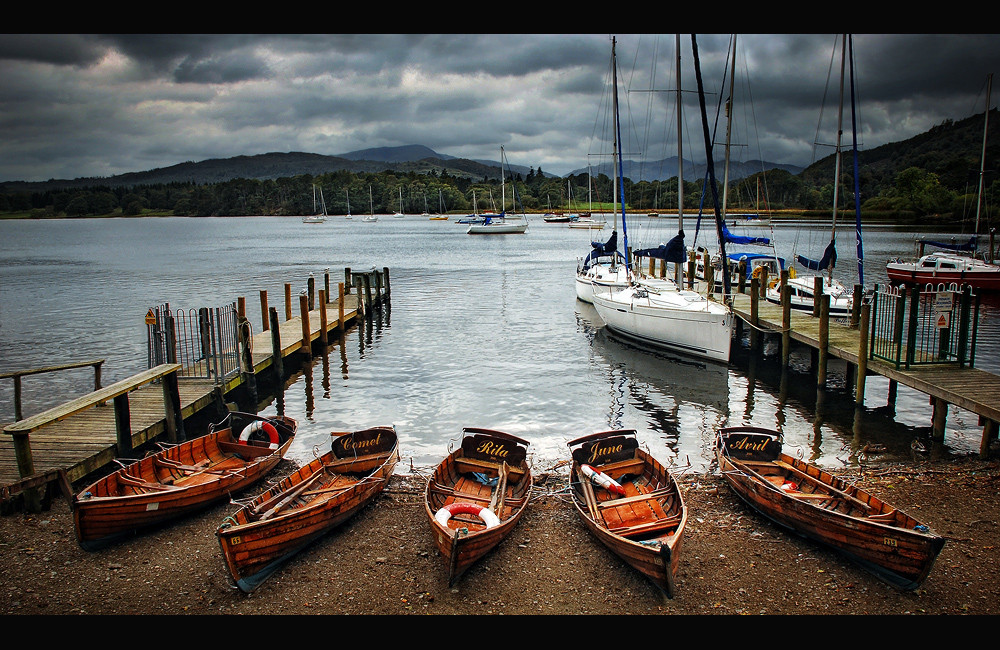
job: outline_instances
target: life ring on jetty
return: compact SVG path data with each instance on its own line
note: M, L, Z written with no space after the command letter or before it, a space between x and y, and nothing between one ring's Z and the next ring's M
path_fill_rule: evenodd
M626 494L625 489L617 482L605 474L594 469L587 464L583 464L580 469L583 473L591 482L612 492L622 496Z
M247 444L251 436L255 433L261 431L267 434L270 441L270 449L277 449L279 446L279 436L276 428L270 422L262 421L255 421L243 429L239 438L239 442L243 444Z
M437 522L443 526L447 526L447 522L454 516L460 514L470 514L479 517L486 524L486 529L490 529L500 525L500 521L496 514L489 509L485 507L469 503L460 503L456 502L445 506L438 510L434 517Z

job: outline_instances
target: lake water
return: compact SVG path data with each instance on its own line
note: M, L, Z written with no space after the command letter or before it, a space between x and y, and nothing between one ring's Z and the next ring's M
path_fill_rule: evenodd
M300 421L300 432L288 457L298 461L311 460L314 447L327 447L329 432L392 423L399 432L404 469L430 467L444 456L465 425L501 429L531 440L535 469L542 472L567 457L565 442L585 434L618 427L638 429L640 439L659 459L700 472L709 467L714 430L721 425L752 424L783 429L788 448L829 467L851 463L851 444L885 444L888 457L909 457L911 441L928 433L931 414L926 396L901 388L894 417L884 411L887 381L873 376L867 384L867 411L855 440L852 399L837 376L843 365L831 364L831 387L822 402L823 420L817 423L815 397L804 374L792 380L797 389L783 397L774 381L749 381L746 371L643 351L608 336L596 311L575 299L574 276L578 258L589 252L589 233L532 217L525 235L468 236L464 225L411 215L398 220L384 215L376 224L336 217L322 225L308 225L293 217L0 220L0 372L104 357L103 383L107 385L147 368L145 311L166 301L173 309L221 306L245 295L249 317L259 331L259 290L268 290L270 304L282 312L284 282L292 283L293 295L305 288L311 272L320 283L327 267L333 284L343 280L343 269L390 268L392 307L380 327L351 329L344 346L316 359L264 413L282 412ZM24 379L24 411L27 416L91 390L90 368ZM885 259L913 254L913 232L875 227L866 231L866 284L885 283ZM829 239L828 224L775 226L779 252L819 256ZM977 452L982 431L974 415L952 408L943 453ZM984 306L976 367L1000 373L996 307ZM628 226L631 245L661 244L676 232L676 219L654 219ZM839 276L852 285L856 279L852 231L838 235ZM14 419L12 380L0 380L0 423ZM690 245L695 221L685 220Z

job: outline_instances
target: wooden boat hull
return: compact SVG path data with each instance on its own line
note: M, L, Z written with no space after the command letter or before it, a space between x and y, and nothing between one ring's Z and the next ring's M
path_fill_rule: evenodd
M304 466L258 496L224 521L216 532L227 568L235 584L246 593L252 592L286 561L315 541L351 518L382 493L392 475L399 458L395 432L392 427L378 427L344 435L352 436L352 440L374 440L378 446L365 449L363 453L353 457L336 448L343 435L333 442L335 448ZM268 512L275 508L273 515Z
M498 545L514 528L526 510L532 486L532 475L525 459L527 442L503 432L484 429L465 428L463 445L439 464L428 482L425 494L425 511L429 519L435 543L446 562L449 586L455 584L468 568ZM444 524L435 517L440 509L455 503L468 503L491 508L500 522L492 528L473 515L463 515L451 518ZM496 489L476 478L476 473L496 483Z
M74 497L74 522L78 542L86 551L99 548L123 536L161 524L204 508L246 488L261 478L281 460L294 438L296 423L290 418L280 416L267 419L277 424L281 435L276 450L267 446L241 445L232 426L210 431L205 435L169 448L129 465L90 485ZM230 418L247 421L264 419L249 414L231 413Z
M945 541L916 520L888 504L813 465L779 452L773 453L773 460L733 457L740 440L764 440L759 436L781 437L777 432L753 427L734 427L720 430L715 449L721 472L733 491L752 508L783 527L839 551L884 580L902 589L912 590L918 587L928 575ZM777 484L782 480L786 481L784 489Z
M675 578L679 565L687 513L679 487L673 477L655 458L637 447L634 430L615 430L583 437L569 443L573 455L571 489L574 506L586 526L601 543L648 579L670 599L676 593ZM618 482L626 492L623 497L595 484L583 474L582 465L587 465Z

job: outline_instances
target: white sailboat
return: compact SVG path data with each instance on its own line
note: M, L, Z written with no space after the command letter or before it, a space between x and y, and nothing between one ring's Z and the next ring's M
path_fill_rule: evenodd
M429 217L430 220L442 220L446 221L449 217L447 216L445 207L444 206L443 195L442 190L439 189L439 206L438 211L436 214Z
M372 189L370 185L369 189L370 199L370 214L362 218L362 222L378 222L378 217L374 213L373 204Z
M345 188L346 195L347 199L347 212L346 219L353 219L351 212L349 194L349 188Z
M594 288L593 305L611 333L653 347L662 348L692 356L724 363L729 362L734 316L728 306L710 300L698 293L681 289L669 279L643 283L633 276L631 284L624 288ZM613 39L612 48L614 95L616 174L621 179L622 173L615 44ZM679 124L681 119L680 40L677 36L677 107ZM626 239L624 243L627 251L627 226L623 191L621 191L623 233ZM680 131L678 137L678 158L683 159ZM682 218L683 198L679 195L679 214ZM683 254L682 225L679 234Z
M500 214L496 216L484 215L485 219L482 223L471 223L466 234L524 234L528 227L527 217L522 208L522 212L517 218L507 219L505 205L502 205ZM504 150L501 145L501 171L503 195L503 201L505 204L505 177L504 166L506 159ZM513 190L516 195L516 185Z
M322 188L320 188L320 196L321 212L317 212L316 199L316 187L314 183L313 188L313 215L306 216L302 218L302 222L308 224L325 223L327 216L325 205L322 195Z
M392 216L395 218L404 218L403 209L403 201L401 187L399 189L399 211Z

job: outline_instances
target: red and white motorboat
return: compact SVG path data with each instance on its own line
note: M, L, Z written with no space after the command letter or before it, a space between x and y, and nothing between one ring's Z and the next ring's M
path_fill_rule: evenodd
M1000 291L1000 265L991 263L969 256L958 255L953 253L934 253L921 256L916 262L906 262L899 260L890 260L885 267L890 281L894 284L903 284L909 286L931 284L935 285L944 284L970 285L975 289L983 291Z

